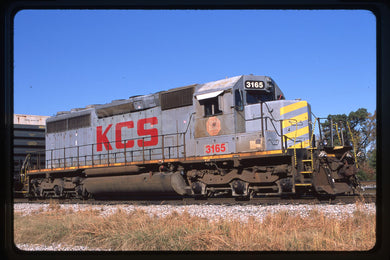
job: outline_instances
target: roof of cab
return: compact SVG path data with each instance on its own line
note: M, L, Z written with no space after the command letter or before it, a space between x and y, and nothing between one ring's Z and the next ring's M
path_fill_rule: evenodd
M242 76L242 75L238 76L237 76L220 80L216 81L209 82L204 84L202 84L199 86L194 94L196 96L201 94L205 94L219 91L227 89L232 88Z

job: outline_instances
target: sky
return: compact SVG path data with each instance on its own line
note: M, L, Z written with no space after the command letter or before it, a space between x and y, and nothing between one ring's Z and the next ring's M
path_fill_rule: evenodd
M365 108L372 114L376 109L376 16L367 10L22 10L14 16L14 113L21 114L54 116L58 111L67 111L93 104L105 104L117 99L126 99L131 96L148 94L196 83L200 84L235 76L249 74L270 76L278 84L287 99L300 99L308 101L315 117L326 117L330 114L347 114L360 108Z

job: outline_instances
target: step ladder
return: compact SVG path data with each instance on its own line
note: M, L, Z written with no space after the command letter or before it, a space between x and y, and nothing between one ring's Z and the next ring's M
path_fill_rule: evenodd
M304 182L302 183L295 183L295 186L312 186L312 176L314 167L313 156L313 152L314 148L309 148L310 152L309 159L304 159L302 160L303 170L299 172L304 175ZM305 181L307 180L308 182Z
M313 142L314 135L317 119L314 120L314 121L312 134L310 142L310 147L308 148L309 152L309 158L307 159L303 159L302 162L303 170L299 172L304 176L304 182L302 183L295 183L295 186L312 186L312 176L314 169L313 155L313 151L317 149L317 148L312 146Z

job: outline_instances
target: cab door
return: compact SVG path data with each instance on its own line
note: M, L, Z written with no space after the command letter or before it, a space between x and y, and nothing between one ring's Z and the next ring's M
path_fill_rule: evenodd
M235 132L238 133L244 133L245 131L245 115L244 106L243 91L240 89L236 89L234 92L234 108L235 128Z

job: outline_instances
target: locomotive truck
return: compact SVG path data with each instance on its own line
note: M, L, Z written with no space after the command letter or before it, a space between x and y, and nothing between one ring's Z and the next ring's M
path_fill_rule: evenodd
M267 76L256 76L251 74L238 76L201 84L190 85L152 94L132 97L100 105L93 105L58 113L46 121L46 150L29 155L39 161L39 157L45 157L45 168L34 167L26 161L22 176L26 195L31 198L82 198L112 196L125 197L143 195L170 195L203 197L214 196L230 196L244 198L259 196L312 193L320 195L330 195L354 193L358 185L353 147L349 145L327 146L322 138L320 129L320 140L315 140L315 127L320 125L319 118L312 119L311 107L306 100L286 100L283 93L274 80Z

